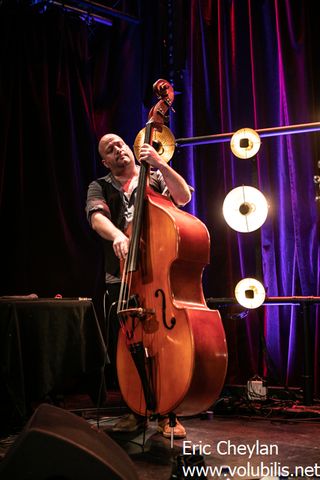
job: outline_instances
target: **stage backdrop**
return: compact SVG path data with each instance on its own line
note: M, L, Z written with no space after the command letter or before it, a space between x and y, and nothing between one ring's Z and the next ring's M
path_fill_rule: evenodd
M88 296L99 302L103 291L101 244L86 222L84 211L87 186L91 180L104 174L97 152L97 143L102 134L112 131L122 135L130 145L146 121L148 111L155 102L151 85L160 77L174 82L176 113L170 113L170 126L176 138L231 132L243 127L262 128L319 121L319 56L320 32L313 2L276 0L157 1L142 1L120 3L135 21L112 18L113 26L101 25L52 7L43 13L20 2L2 2L0 9L1 100L0 181L1 225L1 295L37 294L42 297L51 297L58 293L67 297ZM312 175L318 174L319 146L318 133L304 133L288 136L265 138L255 162L235 159L227 143L177 148L172 164L195 189L192 202L185 208L206 223L211 236L211 261L204 274L205 297L232 297L236 283L243 277L256 276L262 280L269 296L319 295L319 207L315 200L316 190ZM228 340L230 362L227 382L242 383L256 373L265 374L272 384L301 386L303 369L303 324L296 307L268 307L259 313L226 315L224 322ZM225 224L221 213L224 197L233 188L242 184L260 187L270 203L269 217L259 232L238 235ZM316 309L312 309L311 324L315 387L318 391L319 363L319 324Z

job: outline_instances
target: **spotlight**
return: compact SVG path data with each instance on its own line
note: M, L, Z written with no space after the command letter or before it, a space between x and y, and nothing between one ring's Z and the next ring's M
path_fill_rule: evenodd
M235 290L235 296L239 304L246 308L250 309L254 309L259 307L264 302L265 298L265 290L262 284L257 280L253 278L246 278L237 283Z
M252 157L256 155L260 148L261 142L260 138L257 132L250 128L242 128L234 133L231 138L230 145L232 151L235 156L242 159L247 159Z
M262 193L256 188L249 186L241 186L235 188L228 193L223 203L223 215L228 225L233 229L239 232L247 233L256 230L262 226L266 219L268 214L268 204L266 199Z

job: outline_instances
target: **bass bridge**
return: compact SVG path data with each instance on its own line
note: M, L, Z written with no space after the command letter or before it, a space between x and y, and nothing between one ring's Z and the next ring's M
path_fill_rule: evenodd
M147 309L140 307L133 307L135 308L130 308L118 311L118 315L121 316L122 320L127 321L128 318L134 319L136 318L141 321L145 321L155 314L155 310L153 309Z
M155 310L153 309L138 307L134 307L118 311L118 315L122 324L125 325L126 334L128 339L132 339L136 328L139 322L140 323L145 333L149 334L154 333L158 330L158 322L155 315Z

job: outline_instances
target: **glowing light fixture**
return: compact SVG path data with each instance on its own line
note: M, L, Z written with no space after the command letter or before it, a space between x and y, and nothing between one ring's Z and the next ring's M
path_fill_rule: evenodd
M268 204L266 199L262 193L256 188L249 186L241 186L235 188L229 192L225 198L223 205L223 215L227 223L230 227L238 232L246 233L254 231L261 227L267 218L268 212Z
M253 309L257 308L262 305L265 299L265 290L262 284L257 280L253 278L244 278L236 285L235 290L235 296L240 305L244 307L249 309Z
M260 138L257 132L250 128L242 128L234 133L231 138L230 145L233 154L239 158L243 159L247 159L252 157L256 155L260 148L261 142Z

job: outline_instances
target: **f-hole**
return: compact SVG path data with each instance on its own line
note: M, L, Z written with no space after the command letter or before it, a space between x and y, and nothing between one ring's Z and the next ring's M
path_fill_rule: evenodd
M155 297L158 298L159 296L159 294L161 294L162 304L162 319L164 327L170 330L173 329L176 323L176 321L175 317L171 317L170 322L170 326L167 322L166 317L166 299L164 291L161 289L157 289L155 293Z

